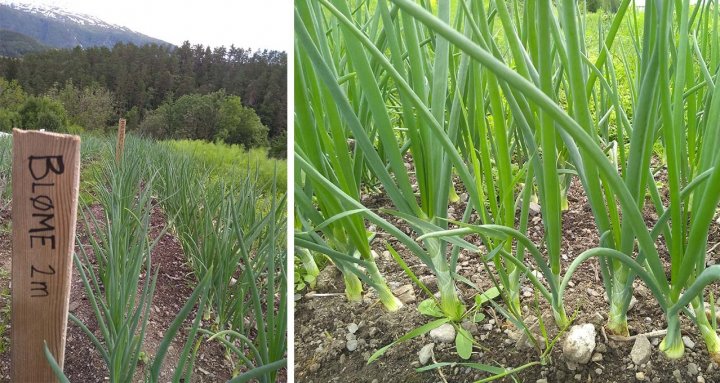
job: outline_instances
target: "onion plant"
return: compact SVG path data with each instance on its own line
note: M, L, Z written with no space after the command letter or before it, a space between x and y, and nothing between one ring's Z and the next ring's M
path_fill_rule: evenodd
M285 194L278 191L275 181L269 186L259 184L258 171L249 168L244 179L234 180L212 180L206 176L214 171L192 161L189 157L167 150L158 154L161 163L159 193L163 206L188 258L188 263L199 281L211 275L208 296L210 302L205 313L205 319L212 319L210 328L202 329L202 333L220 341L225 346L230 362L239 359L245 367L253 371L262 367L262 381L274 381L277 369L285 365L281 361L286 354L285 317L287 301L285 266ZM250 350L254 357L248 359L245 349ZM251 339L250 333L257 333L256 339ZM236 366L235 373L240 374L240 366ZM276 367L268 369L268 364Z
M286 368L286 361L287 295L286 254L281 241L276 240L283 230L279 232L274 228L283 228L282 220L275 220L282 215L282 205L273 200L269 214L263 221L262 225L268 227L267 236L258 241L256 228L244 228L240 225L232 226L239 248L240 258L245 266L242 275L243 279L237 282L233 309L237 318L241 321L248 315L254 322L253 328L246 328L241 322L231 328L214 333L206 330L200 330L205 334L210 336L209 341L216 339L226 346L234 355L242 361L246 370L234 378L231 382L245 382L255 378L262 382L275 382L278 369ZM241 221L241 210L232 202L232 216L236 223ZM257 334L253 341L248 335L253 329ZM254 257L250 256L250 250L254 250ZM257 241L262 244L258 248Z
M719 359L720 345L713 326L704 314L704 286L719 278L718 267L705 268L708 232L720 200L720 172L715 148L720 142L720 91L715 84L720 62L720 45L717 30L720 12L714 3L648 1L642 14L631 7L631 0L623 1L607 29L600 25L597 51L591 51L584 41L586 20L575 1L483 2L460 1L457 14L451 23L448 1L438 1L437 13L410 0L379 1L374 8L363 2L352 11L344 1L296 1L296 114L296 189L303 192L297 209L303 223L295 243L366 269L370 264L367 254L357 259L323 244L334 239L328 228L339 221L354 219L359 242L367 242L362 216L396 237L437 275L442 312L454 321L462 317L465 310L455 290L454 257L460 247L478 250L461 237L476 232L489 250L512 307L518 308L520 275L524 273L550 303L557 323L563 327L568 321L563 302L564 289L580 263L597 256L609 302L608 331L627 336L627 315L634 279L638 277L650 288L667 318L669 332L660 347L670 358L683 355L678 316L683 311L696 323L713 359ZM561 212L570 177L578 177L587 196L601 245L578 256L563 275L561 268ZM406 219L418 238L407 235L361 203L362 182L377 182L393 203L393 215ZM468 208L452 229L448 224L448 205L454 172L469 194ZM539 197L545 236L540 247L526 236L528 203L536 191ZM663 201L650 165L658 147L667 171L668 200ZM661 219L649 229L642 215L648 194L650 205ZM656 243L661 239L668 247L671 265L667 276ZM412 178L404 166L406 151L411 157L419 195L414 194ZM526 251L546 279L542 283L525 262ZM628 45L618 45L621 28L629 28ZM468 224L473 209L481 222ZM520 216L515 217L515 204L521 201ZM630 101L624 99L624 87L630 88ZM347 156L348 139L355 141ZM324 203L334 203L334 209L323 208Z
M448 254L448 242L442 239L428 238L421 247L408 235L378 215L370 212L360 203L361 181L367 172L389 197L395 210L385 212L404 219L417 235L447 227L448 204L454 192L453 168L464 181L470 196L479 205L477 185L469 182L472 178L457 149L462 136L463 92L470 87L470 59L451 56L450 46L441 35L430 34L410 17L406 18L382 1L360 26L352 20L348 4L340 1L296 2L296 106L296 159L300 160L295 179L298 214L307 220L296 236L295 243L372 270L373 260L366 255L356 262L348 257L339 257L343 252L316 245L320 241L332 241L335 237L328 235L330 223L353 220L361 224L360 213L395 236L436 275L440 294L439 307L447 317L457 321L462 318L466 310L456 290L454 269L459 247ZM495 176L501 199L495 203L497 219L509 224L514 218L514 178L510 173L510 147L506 141L497 145L506 168ZM440 1L439 13L447 22L450 17L449 1ZM338 209L318 215L331 198ZM349 138L355 141L350 156L346 157L346 143ZM367 233L359 227L358 242L366 242ZM343 193L339 194L336 189L322 190L328 184L337 184ZM407 158L415 169L412 174L404 167ZM416 199L411 176L416 179L418 195ZM459 75L450 79L447 74L450 68ZM498 121L503 120L503 111L497 111ZM385 102L386 97L392 100L392 107ZM390 59L380 52L390 51ZM403 112L398 119L395 109ZM309 188L307 180L315 183ZM322 230L323 236L313 234Z
M88 236L89 246L78 240L81 255L76 254L74 260L100 330L99 337L77 318L70 313L70 320L82 329L99 352L107 366L110 382L131 382L137 379L135 375L150 315L158 270L152 271L151 252L163 232L154 242L149 239L151 203L151 179L147 171L148 167L143 156L130 157L118 168L109 160L104 161L104 171L96 175L96 194L104 215L101 219L87 206L83 209L83 218ZM159 381L159 370L171 341L175 338L182 323L191 313L199 299L200 307L204 306L208 280L204 280L200 284L165 335L151 365L146 372L147 381L155 382ZM183 356L175 371L175 379L188 378L192 372L192 360L188 357L201 317L197 316L183 351ZM55 371L60 379L65 379L58 367ZM56 365L51 354L46 352L52 365ZM91 259L91 253L94 257L95 263Z
M678 316L688 303L693 303L697 315L691 316L699 327L713 359L717 356L717 339L705 316L701 293L705 286L719 277L717 267L705 268L704 260L708 230L717 206L720 171L715 171L716 157L710 148L718 144L716 129L719 110L714 88L705 94L705 109L692 131L704 131L698 147L687 148L685 117L686 63L689 36L683 33L698 12L690 13L687 1L678 12L673 12L673 3L651 2L646 9L637 103L631 126L626 126L630 132L629 151L624 177L602 151L595 133L595 123L587 117L588 101L585 91L587 68L598 71L588 59L582 66L584 51L574 36L580 36L579 16L575 2L563 1L558 12L565 30L564 53L567 57L568 87L573 108L570 114L564 111L536 85L505 65L488 51L414 3L403 0L394 0L402 9L447 38L523 95L550 117L555 125L572 138L564 142L579 146L580 156L574 162L590 200L597 221L603 202L612 210L616 199L622 211L622 222L610 215L613 221L605 230L598 224L605 248L591 249L576 259L559 286L550 286L562 292L570 276L580 262L594 256L600 257L609 263L604 266L604 277L614 285L625 287L607 291L609 295L620 302L619 317L610 319L621 324L611 330L628 331L622 328L633 276L637 275L647 284L666 313L668 322L668 334L660 347L670 358L682 355ZM655 206L662 214L659 224L651 231L646 228L641 213L647 188L653 191L649 167L653 145L657 139L661 136L667 152L670 199L668 209L655 201ZM654 241L662 231L671 254L670 280L666 277ZM700 152L700 163L695 174L682 173L682 149L686 153L692 149ZM520 234L498 227L461 228L457 233L470 230L495 230L519 238ZM680 19L680 41L675 41L672 20L675 15ZM671 57L669 47L677 44L680 53ZM658 91L673 86L673 93ZM594 167L597 176L589 177ZM692 202L692 214L686 213ZM594 186L590 179L601 181ZM639 255L634 257L636 244ZM622 291L614 298L611 293Z

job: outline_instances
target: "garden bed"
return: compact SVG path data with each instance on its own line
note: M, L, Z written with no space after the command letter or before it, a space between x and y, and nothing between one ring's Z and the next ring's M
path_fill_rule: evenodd
M427 298L410 280L385 249L386 241L395 248L418 277L436 292L432 272L391 237L381 232L373 242L373 248L379 256L377 262L382 273L396 292L412 288L405 306L397 312L388 313L370 290L361 303L348 303L343 292L344 287L341 275L330 266L321 273L315 291L304 290L296 297L295 308L295 377L300 382L440 382L470 382L491 376L487 373L464 366L447 366L434 371L416 372L420 365L418 354L422 347L432 342L428 334L398 344L373 363L367 364L368 358L377 350L410 331L433 320L417 311L417 304ZM608 305L604 298L604 291L598 261L592 260L583 264L574 275L565 297L565 306L570 316L574 310L578 312L573 324L592 323L596 330L594 360L571 371L563 358L561 340L553 347L549 364L532 366L515 375L522 382L602 382L629 382L638 381L661 382L720 382L720 368L711 361L697 331L686 317L682 322L683 335L688 336L694 347L686 347L685 355L680 360L669 360L657 349L662 337L650 337L652 352L648 362L636 367L629 356L635 341L616 341L609 338L603 328L607 320ZM509 368L515 368L539 360L539 352L534 348L518 348L514 326L490 306L484 306L485 320L469 327L475 341L483 348L475 347L470 360L464 361L457 355L454 344L434 344L434 360L438 362L473 362ZM568 193L569 209L563 213L562 265L564 271L577 255L598 245L597 231L581 186L576 180ZM664 315L649 290L637 279L634 294L637 302L627 315L631 336L665 329L667 325ZM477 255L463 251L459 255L457 272L483 289L493 287L488 274ZM537 301L527 281L523 286L522 302L525 316L536 314L536 306L547 316L550 312L546 303ZM539 243L544 235L540 214L530 217L528 235L535 243ZM377 196L363 199L364 204L374 210L390 206L386 199ZM477 291L473 289L458 283L464 301L469 305ZM713 223L708 242L709 249L720 240L720 227ZM354 334L358 347L353 351L348 351L349 325L354 331L354 325L359 326ZM644 213L647 224L653 224L659 217L647 207ZM402 221L384 216L407 233L409 229ZM658 244L667 271L669 267L665 246ZM712 251L707 258L709 264L718 262L718 255ZM464 203L460 202L451 207L457 212L464 212ZM466 237L471 242L480 245L478 238ZM717 295L717 287L711 289Z
M190 270L186 264L187 260L179 241L173 234L167 232L152 251L152 260L153 268L159 268L158 279L152 306L152 313L148 324L143 350L151 359L164 334L180 309L187 301L196 283ZM70 321L68 327L64 371L71 382L99 382L106 381L107 373L103 360L83 331ZM203 341L199 350L192 382L224 382L231 378L232 367L224 356L224 351L219 343ZM92 310L77 270L73 267L70 311L84 323L97 335L99 330ZM10 286L11 257L12 243L10 230L3 230L0 234L0 291ZM172 344L160 374L163 379L170 380L187 335L183 328ZM9 327L0 343L9 346L0 349L0 382L10 382L10 330ZM156 238L167 223L166 217L159 207L154 206L151 217L151 239ZM77 232L82 244L88 246L87 250L91 252L86 231L81 219L78 219ZM136 376L136 381L143 381L143 361L139 361L139 366ZM10 314L0 314L0 327L4 324L10 325ZM100 219L103 213L99 205L94 205L91 209L96 218ZM11 211L1 212L3 224L11 219ZM10 304L9 296L0 296L1 308ZM196 315L192 314L183 327L189 326Z

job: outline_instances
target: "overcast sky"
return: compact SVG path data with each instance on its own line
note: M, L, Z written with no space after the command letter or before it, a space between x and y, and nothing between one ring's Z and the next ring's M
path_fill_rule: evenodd
M141 33L178 45L188 40L193 44L209 45L214 47L222 45L229 47L232 43L237 47L260 49L269 49L289 51L292 47L293 19L292 0L224 0L201 0L195 1L145 0L102 1L96 0L6 0L1 2L9 2L31 4L44 4L58 6L77 13L81 13L97 17L107 22L127 27Z

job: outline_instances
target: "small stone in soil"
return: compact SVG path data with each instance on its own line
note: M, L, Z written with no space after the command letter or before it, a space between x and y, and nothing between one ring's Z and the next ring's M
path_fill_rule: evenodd
M535 382L538 383L548 383L547 379L543 378L544 379L539 379Z
M597 353L597 352L592 356L591 361L595 362L599 362L603 360L603 355L601 353Z
M688 374L692 376L698 375L699 372L697 364L693 363L689 363L687 367Z
M642 335L638 335L636 339L630 354L631 359L635 365L640 365L648 362L650 358L652 350L651 345L646 336Z
M529 207L529 211L532 216L540 214L541 210L541 206L538 203L534 202L530 202Z
M424 275L419 278L421 283L423 283L428 289L433 290L435 289L437 285L437 281L434 275Z
M354 334L356 333L358 329L358 325L354 323L350 323L349 325L348 323L347 329L349 333Z
M454 327L450 324L446 323L441 326L430 331L430 336L433 340L444 343L450 343L454 342L455 338L455 331Z
M534 271L531 271L531 275L532 273L538 280L542 281L544 278L544 277L541 271L536 270L532 270Z
M428 362L431 358L435 344L434 343L430 343L422 347L418 354L419 360L421 365L424 365L428 363Z
M697 383L705 383L705 380L703 376L698 376L697 379Z
M474 321L467 320L465 321L463 321L461 325L462 327L463 328L472 334L478 333L477 332L478 328L476 323L472 322Z
M69 304L68 312L73 312L79 308L80 304L80 302L76 301L74 301Z
M352 340L347 341L346 346L347 350L352 352L356 350L358 345L358 341L354 339Z
M566 361L574 362L581 364L585 364L589 362L596 344L595 341L596 330L594 324L584 324L582 325L575 325L571 327L565 340L562 346L563 353Z
M645 380L645 376L644 372L640 371L641 372L637 372L635 376L638 381L643 381Z
M632 310L635 306L637 303L637 298L636 300L635 296L632 296L628 307L628 311Z
M414 291L413 286L409 284L398 287L398 288L393 291L394 295L396 295L402 303L407 304L413 303L417 300Z
M597 326L601 326L605 320L605 319L601 313L595 312L595 313L590 320L590 322L597 325Z
M683 342L685 346L689 349L693 349L695 345L695 343L691 338L687 336L683 336L682 339Z
M595 368L595 373L598 375L602 375L603 373L603 372L602 368L597 368L596 370Z
M679 369L677 369L673 371L673 375L678 382L682 383L683 381L681 373Z

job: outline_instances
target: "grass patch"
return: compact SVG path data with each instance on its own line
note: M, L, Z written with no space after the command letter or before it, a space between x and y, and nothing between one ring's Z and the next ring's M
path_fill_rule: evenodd
M222 179L230 181L244 178L248 172L259 172L259 185L263 185L268 189L272 187L272 181L277 170L277 190L286 190L286 176L287 168L286 161L268 158L267 148L256 148L246 151L241 146L186 140L171 140L168 145L175 150L189 154L209 168L211 172L211 179Z

